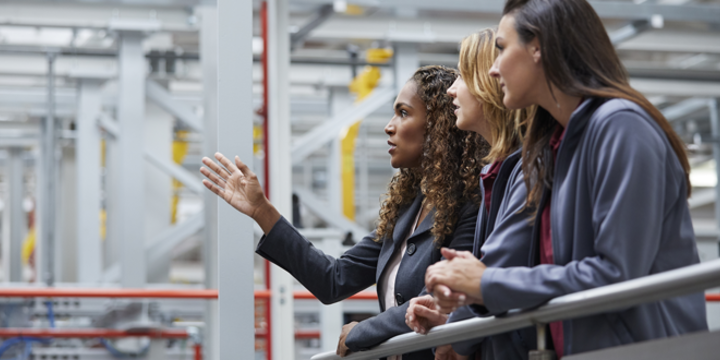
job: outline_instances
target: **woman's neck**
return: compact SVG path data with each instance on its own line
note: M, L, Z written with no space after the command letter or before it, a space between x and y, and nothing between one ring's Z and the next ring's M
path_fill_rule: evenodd
M572 114L580 103L581 97L570 95L560 91L554 86L552 86L552 93L549 90L542 98L538 105L542 107L552 115L554 119L564 127L567 127ZM554 94L554 99L552 94Z

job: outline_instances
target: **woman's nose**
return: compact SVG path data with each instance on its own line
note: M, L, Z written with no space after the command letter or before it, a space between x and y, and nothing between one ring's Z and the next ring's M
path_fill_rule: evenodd
M392 124L392 120L385 126L384 130L387 135L391 135L395 133L395 129L393 125Z
M496 58L490 70L489 69L489 74L491 77L498 78L500 77L498 66L499 58Z

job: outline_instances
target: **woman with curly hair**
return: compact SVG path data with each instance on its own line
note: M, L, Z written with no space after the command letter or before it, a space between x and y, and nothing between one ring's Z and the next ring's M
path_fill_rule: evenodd
M339 258L334 258L313 247L272 205L265 196L255 174L236 157L234 163L218 152L215 156L225 169L206 157L202 161L207 167L200 170L208 179L203 181L204 185L242 213L252 217L265 233L258 246L257 253L288 271L321 301L326 304L338 302L376 283L381 314L364 321L345 325L338 346L339 355L372 347L393 336L411 331L403 321L409 300L424 291L424 275L427 267L441 259L440 247L448 247L458 250L472 250L478 210L481 198L477 188L482 166L478 163L486 154L487 144L477 134L460 130L455 123L453 100L446 92L458 76L455 70L439 66L428 66L419 69L400 91L394 104L394 115L385 128L389 138L391 165L400 170L392 179L381 207L378 228ZM401 355L404 360L435 358L430 350Z
M485 206L479 212L473 253L443 250L443 255L447 258L462 256L481 259L490 266L502 267L527 265L532 226L528 220L531 215L529 210L525 209L526 189L522 170L521 153L522 136L525 130L525 122L535 108L509 110L503 104L503 92L498 81L488 74L498 53L495 47L496 30L485 29L464 38L461 44L458 68L461 74L447 93L455 99L458 128L479 133L490 145L490 151L484 160L490 164L484 167L479 185ZM474 353L484 360L497 359L526 359L535 341L535 331L533 327L520 331L497 335L487 338L439 347L436 351L436 359L463 359ZM418 333L425 333L433 327L448 322L458 321L481 315L468 306L460 307L448 315L436 309L439 301L430 294L410 300L405 322Z

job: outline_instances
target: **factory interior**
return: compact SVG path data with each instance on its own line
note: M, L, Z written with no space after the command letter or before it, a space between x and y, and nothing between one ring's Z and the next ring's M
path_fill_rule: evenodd
M502 15L503 0L142 0L11 0L0 2L0 339L0 359L102 360L116 358L145 358L153 360L218 359L301 360L334 350L343 324L380 313L374 286L332 306L323 304L281 268L254 254L263 230L202 186L201 159L218 151L230 156L238 155L256 173L276 208L319 250L338 257L376 227L381 200L396 169L391 166L385 126L393 115L393 100L418 67L428 65L457 67L460 40L478 30L496 27ZM692 195L688 201L701 262L720 258L720 196L716 160L720 158L720 0L591 0L628 72L631 84L660 109L687 146L691 167ZM720 330L720 297L707 296L709 330Z

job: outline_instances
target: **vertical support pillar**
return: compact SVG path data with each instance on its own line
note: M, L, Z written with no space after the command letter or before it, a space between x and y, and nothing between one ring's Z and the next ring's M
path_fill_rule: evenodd
M291 139L289 84L290 54L289 17L288 0L268 0L268 88L268 113L270 200L283 216L292 221L292 170L290 149ZM271 346L273 359L294 359L295 355L293 292L294 281L292 276L279 267L273 264L271 268L271 333L272 339Z
M7 165L8 197L6 212L8 212L9 237L9 241L5 243L9 246L8 250L3 252L3 263L5 267L6 280L13 282L18 282L22 281L22 243L27 231L26 217L23 208L23 200L25 191L23 179L24 169L23 150L20 148L9 148L9 160Z
M217 0L218 20L218 68L217 72L218 82L218 150L232 159L238 155L251 169L253 165L253 126L252 59L253 9L251 0ZM238 213L234 208L224 202L218 202L218 289L220 294L218 302L219 308L219 360L235 360L240 353L246 356L254 353L254 274L253 223L251 219Z
M394 71L396 90L399 92L405 84L419 67L419 62L416 44L408 43L396 43L394 50Z
M42 170L40 178L39 200L38 205L40 211L39 244L37 253L40 255L38 260L40 277L48 286L52 286L55 280L54 275L55 270L54 247L56 236L55 218L56 200L57 194L56 190L57 178L57 136L56 123L54 115L55 110L54 87L54 69L56 54L51 52L47 54L48 64L48 81L47 88L48 92L47 109L46 117L42 127Z
M715 161L717 183L715 187L715 207L716 229L720 229L720 118L717 99L709 99L708 104L709 112L710 116L711 130L713 138L713 154Z
M201 17L200 42L200 50L202 66L204 105L204 112L203 155L211 157L218 149L217 137L218 85L217 71L218 49L217 8L213 5L204 5L197 8ZM203 260L205 279L205 287L209 289L218 289L218 196L207 190L204 194L204 210L205 218L203 250ZM211 360L219 360L219 352L218 301L206 301L205 324L203 340L204 359Z
M89 283L98 281L102 271L102 254L100 234L100 220L99 215L101 207L100 199L101 183L100 134L97 127L96 121L101 109L101 90L102 80L96 79L82 79L80 85L77 124L76 156L77 170L77 270L77 281L81 283Z
M119 204L120 230L122 246L122 287L142 288L146 285L146 267L145 258L142 254L145 245L144 202L145 198L144 189L145 182L144 169L144 128L145 106L145 61L142 45L142 33L134 31L121 32L119 55L119 79L118 120L120 129L119 144L119 173L121 177Z
M343 314L343 302L338 302L328 305L320 305L320 317L321 347L322 351L336 351L338 342L344 323ZM342 255L342 248L340 239L336 238L324 238L321 244L321 249L324 253L334 257L338 257Z

